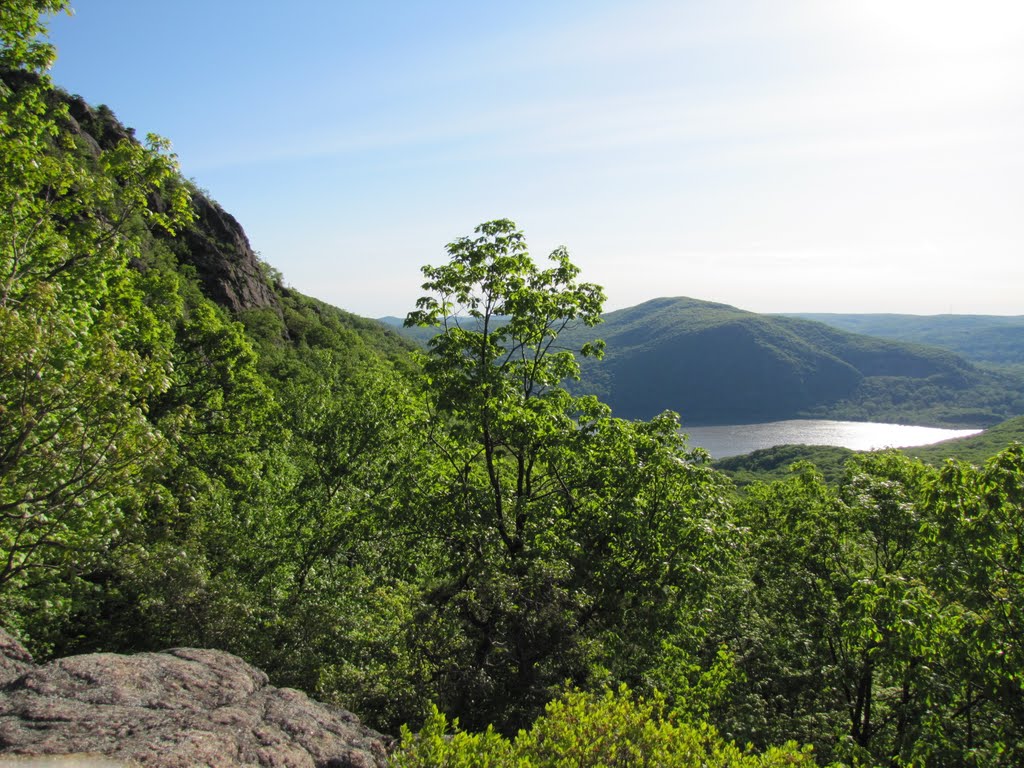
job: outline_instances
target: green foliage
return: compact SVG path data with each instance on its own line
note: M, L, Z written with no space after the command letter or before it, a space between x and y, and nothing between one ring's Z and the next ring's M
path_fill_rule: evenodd
M582 684L606 678L639 679L647 663L662 651L658 635L677 642L694 657L703 638L690 621L705 605L713 574L727 562L724 490L706 464L706 454L688 454L674 415L666 414L646 424L613 420L595 399L573 397L562 384L578 372L577 361L561 340L571 323L593 324L599 317L601 293L594 285L576 283L577 270L562 249L554 253L552 269L537 270L512 222L498 221L480 226L477 238L464 238L449 246L450 264L425 270L429 292L407 322L442 325L423 364L432 409L429 438L438 459L420 485L430 517L407 520L407 527L437 544L433 558L434 582L425 597L431 616L451 639L447 646L423 651L438 654L438 700L476 727L494 723L508 732L532 719L566 678ZM578 348L584 355L601 353L599 342Z
M49 81L41 78L19 81L17 90L0 87L0 179L0 338L4 339L0 368L0 606L7 623L21 624L26 612L60 613L71 582L112 543L123 518L121 499L139 496L139 483L155 466L165 444L145 415L150 400L170 386L171 338L166 322L177 302L175 281L164 282L163 306L149 301L150 278L128 269L127 262L139 253L141 242L133 226L138 219L169 229L187 221L187 199L171 186L177 167L163 140L151 137L148 148L127 141L95 157L84 158L58 131L63 111L49 107ZM28 20L40 10L56 10L62 3L5 5L2 28L6 63L38 68L49 55L46 45L30 37L41 29ZM167 189L168 208L156 212L147 206L149 195Z
M449 245L450 264L424 268L425 289L434 293L421 299L408 324L442 325L444 331L433 338L424 365L433 409L430 438L440 458L424 488L424 507L434 511L431 520L412 519L412 529L446 539L436 567L440 582L428 599L461 646L441 665L448 668L450 696L465 703L483 697L488 703L475 716L494 719L511 703L532 712L547 699L544 690L578 667L571 660L581 651L574 628L580 607L567 582L571 573L562 555L552 552L551 527L563 519L562 493L552 465L558 448L579 435L575 413L599 415L595 402L573 399L560 384L579 370L572 353L557 346L559 334L572 322L596 323L603 295L596 286L576 283L577 270L563 249L553 253L554 267L539 271L529 256L522 236L507 219L479 226L477 238L464 238Z
M784 479L790 472L793 465L803 462L812 463L830 484L838 483L842 479L846 461L854 455L854 450L834 446L782 445L754 451L748 454L723 458L714 462L714 467L730 476L736 486L743 487L757 481L766 482Z
M1024 758L1024 668L1020 640L1024 631L1024 529L1021 512L1024 508L1024 448L1018 443L995 457L980 469L952 461L943 467L928 499L934 513L924 534L934 553L933 566L936 591L947 609L949 629L941 649L941 663L948 677L932 693L931 700L951 714L933 724L929 746L936 762L960 760L965 753L975 755L979 764L1016 765Z
M743 679L733 687L729 729L759 744L772 743L783 733L815 744L818 754L871 764L920 765L1011 765L1018 761L1022 722L1015 660L1006 659L1016 645L1020 563L1017 558L1021 501L1021 450L1013 446L981 469L952 461L939 471L893 452L852 457L840 486L833 490L807 465L786 481L750 486L740 508L742 521L750 528L750 601L736 648Z
M412 369L411 346L397 334L374 321L359 317L288 289L278 286L276 290L280 308L247 309L238 314L259 351L263 368L276 378L286 378L288 361L308 349L329 349L354 357L358 356L374 361L383 357L405 372Z
M551 702L532 726L509 741L490 729L480 733L468 733L459 729L457 720L452 723L450 735L448 719L435 708L420 733L403 730L401 746L393 758L393 764L405 768L444 766L465 766L579 768L621 766L649 766L689 768L712 766L723 768L794 766L815 766L811 751L792 743L768 749L762 755L739 748L723 739L713 727L702 721L684 721L667 712L664 700L656 694L650 701L636 696L624 686L598 694L572 691Z
M186 244L204 239L189 220L187 189L160 139L143 149L104 108L77 124L82 131L102 131L95 142L68 132L66 98L40 76L4 74L2 121L0 320L3 332L0 392L0 548L0 607L4 624L22 634L39 656L94 650L141 650L182 644L224 647L264 666L281 682L300 685L332 699L375 707L382 723L420 714L426 701L416 686L423 678L404 635L417 624L413 550L390 535L385 523L404 503L423 454L416 438L417 397L399 371L412 369L406 345L381 327L275 285L281 303L243 315L252 334L203 294L196 268L182 265ZM15 7L3 6L5 35ZM381 686L396 694L386 703Z
M516 422L531 420L521 409L553 413L565 410L566 394L560 386L565 379L578 377L578 366L571 351L559 347L558 337L576 321L589 326L599 323L603 292L593 284L575 282L579 271L563 248L551 254L554 267L539 271L528 254L523 234L507 219L479 225L477 238L463 238L447 246L451 262L440 267L424 267L424 289L433 293L418 300L418 309L407 317L406 325L442 326L443 331L431 339L425 369L436 391L443 397L440 406L455 411L460 408L478 415L486 444L489 429L516 430ZM596 341L579 347L582 355L599 355L603 345Z
M55 57L55 48L45 39L46 25L41 16L61 12L69 12L69 2L65 0L9 0L0 7L0 70L25 69L31 71L44 71L50 67Z

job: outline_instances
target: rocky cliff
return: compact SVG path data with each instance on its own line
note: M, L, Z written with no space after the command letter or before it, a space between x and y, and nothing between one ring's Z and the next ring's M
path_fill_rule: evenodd
M200 191L195 190L191 196L195 217L192 224L176 235L178 242L171 245L181 261L194 267L207 296L233 312L252 308L277 307L277 299L264 274L263 268L242 227L234 217ZM135 141L134 132L121 124L109 109L104 106L94 108L78 96L64 96L68 112L68 129L74 135L79 136L86 147L96 152L109 149L124 140ZM151 206L161 207L161 200L150 200Z
M265 673L222 651L179 648L160 653L80 655L38 665L17 641L0 628L0 763L14 756L70 755L117 760L126 765L165 768L260 766L367 768L386 765L387 738L363 726L353 714L313 701L297 690L271 686Z
M235 312L246 309L271 307L280 312L279 302L259 260L239 222L200 190L193 190L192 201L195 216L192 224L170 238L170 246L182 263L193 266L207 296L217 303ZM54 106L66 108L64 126L82 152L96 156L123 141L137 141L134 130L123 125L106 105L94 107L78 96L54 88L50 97ZM38 81L38 75L22 71L0 71L0 83L16 91ZM149 204L158 210L163 204L160 199L151 199ZM166 237L162 232L155 232L156 237Z
M194 266L202 284L204 293L215 302L234 312L246 309L272 307L279 311L277 299L264 275L262 266L241 226L233 216L200 193L193 193L192 200L195 217L193 223L178 234L185 247L176 249L182 262Z

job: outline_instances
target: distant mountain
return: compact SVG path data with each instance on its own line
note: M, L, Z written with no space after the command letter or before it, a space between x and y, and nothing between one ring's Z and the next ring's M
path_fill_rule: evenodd
M978 374L970 363L945 350L895 342L849 333L811 320L757 314L726 305L682 297L657 299L607 314L599 327L575 332L573 344L592 336L605 339L608 351L605 361L584 365L584 387L605 399L620 416L646 419L665 409L678 410L687 424L748 422L828 413L840 403L849 404L862 399L866 380L892 379L952 390L967 388Z
M376 318L379 322L395 331L407 339L414 342L424 348L428 341L437 333L437 329L432 327L404 327L405 317L385 316L387 317Z
M594 328L578 327L561 335L558 346L573 348L600 337L607 345L604 361L582 360L582 381L574 385L575 390L598 395L620 417L648 419L666 409L680 412L685 425L743 423L800 417L835 418L940 425L987 426L1024 412L1024 375L982 370L950 350L856 334L801 317L756 314L727 305L683 297L657 299L603 315L604 322ZM381 320L422 345L437 331L433 329L402 329L400 318L385 318Z
M933 345L951 350L972 361L1001 364L1024 364L1024 316L959 315L852 314L805 313L787 315L818 321L851 332L901 341Z

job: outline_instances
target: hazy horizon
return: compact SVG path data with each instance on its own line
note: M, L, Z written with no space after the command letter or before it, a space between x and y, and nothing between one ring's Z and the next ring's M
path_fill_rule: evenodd
M404 316L420 294L420 266L444 261L444 245L487 219L510 217L524 230L536 260L563 243L587 280L605 286L608 312L666 296L688 296L764 313L1024 314L1024 7L1006 0L863 0L857 3L731 1L714 4L644 0L626 5L605 0L525 1L508 8L467 2L352 5L313 0L301 6L183 0L173 4L79 0L74 18L56 17L51 26L59 56L53 80L93 104L107 103L126 125L170 138L187 175L240 220L256 250L298 290L367 317Z
M761 314L788 316L829 315L872 314L927 318L934 317L996 317L1012 319L1017 318L1024 318L1024 313L1014 315L990 313L963 313L945 312L924 314L924 313L888 312L872 313L831 311L825 312L782 311L780 312L766 312ZM610 307L606 301L603 314L639 306L645 303L655 301L667 299L692 299L700 301L712 301L702 299L698 297L676 296L655 296L630 305L619 307ZM399 314L389 314L366 316L374 319L403 321L409 312ZM732 305L737 309L743 310L746 308ZM727 303L725 302L710 302L714 303Z

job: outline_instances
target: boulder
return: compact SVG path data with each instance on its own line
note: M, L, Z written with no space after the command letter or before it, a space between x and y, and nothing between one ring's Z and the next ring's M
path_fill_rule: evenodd
M265 673L223 651L182 648L131 655L104 653L73 656L37 666L19 643L0 628L0 761L26 756L72 756L131 765L173 768L248 766L367 768L386 765L388 738L362 725L352 713L311 700L301 691L271 686Z

